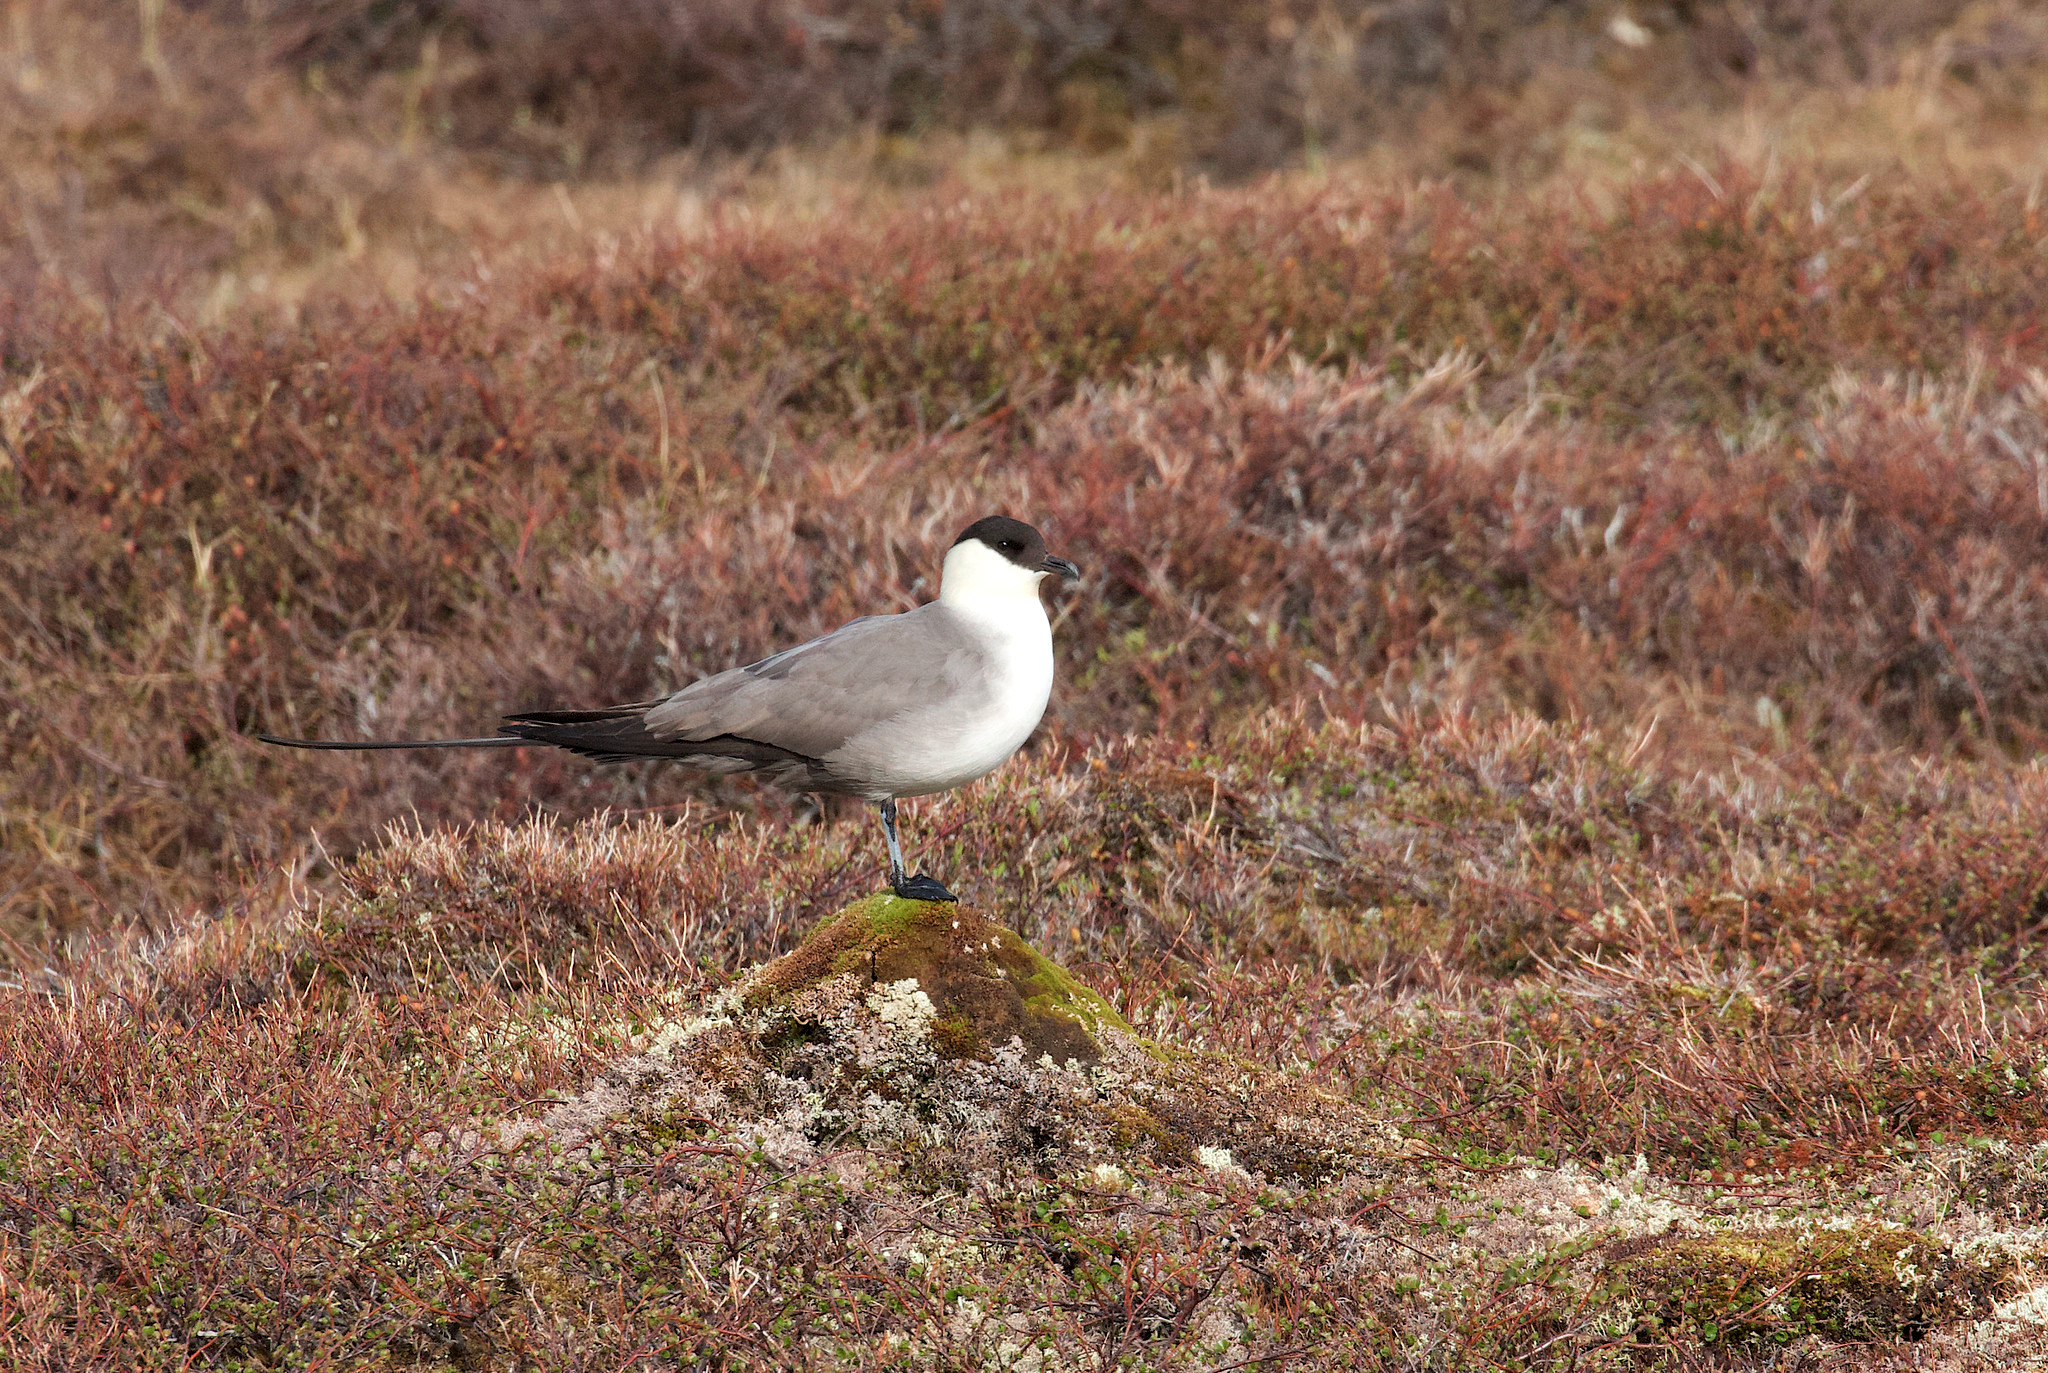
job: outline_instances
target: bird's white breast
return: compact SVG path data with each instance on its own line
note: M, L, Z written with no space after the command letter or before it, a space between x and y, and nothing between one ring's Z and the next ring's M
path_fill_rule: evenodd
M875 792L899 797L935 794L975 780L1001 764L1025 742L1041 720L1049 700L1054 671L1050 626L1041 602L1034 596L960 597L946 601L945 612L977 650L978 664L946 699L925 703L906 702L906 710L854 739L830 761L836 769L847 768L867 779Z

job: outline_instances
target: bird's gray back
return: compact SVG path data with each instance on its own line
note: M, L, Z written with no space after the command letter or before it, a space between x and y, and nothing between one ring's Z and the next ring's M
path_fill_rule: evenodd
M989 653L984 644L960 625L942 603L932 602L901 614L860 618L812 641L751 664L706 678L673 694L647 712L644 726L655 739L699 742L727 735L756 741L812 759L825 759L840 752L849 742L908 711L947 699L969 711L986 692Z

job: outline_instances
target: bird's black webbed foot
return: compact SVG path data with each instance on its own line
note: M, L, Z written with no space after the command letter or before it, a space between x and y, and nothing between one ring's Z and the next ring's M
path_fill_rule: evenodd
M901 899L925 901L957 902L958 898L935 879L925 874L921 873L893 884L894 894Z

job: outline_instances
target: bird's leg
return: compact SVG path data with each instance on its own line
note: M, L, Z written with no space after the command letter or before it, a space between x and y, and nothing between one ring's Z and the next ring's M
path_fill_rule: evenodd
M897 827L897 806L894 797L878 803L889 851L889 882L894 894L903 899L952 902L958 899L934 879L921 873L913 877L907 875Z
M879 803L880 814L886 837L889 862L888 876L890 886L898 890L908 883L909 879L905 866L897 826L897 803L891 797Z

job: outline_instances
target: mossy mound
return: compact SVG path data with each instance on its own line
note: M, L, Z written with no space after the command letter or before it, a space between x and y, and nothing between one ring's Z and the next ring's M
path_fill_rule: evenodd
M1371 1164L1388 1147L1388 1133L1359 1107L1286 1073L1146 1042L1099 996L1006 929L964 906L877 896L853 904L820 926L798 949L747 974L687 1022L667 1024L547 1127L556 1136L624 1130L666 1140L681 1134L745 1144L792 1168L858 1148L882 1169L922 1169L949 1187L989 1175L1042 1174L1113 1161L1312 1183Z
M1098 995L1035 950L1016 933L955 903L910 901L884 893L850 906L815 931L800 948L758 969L740 984L740 1002L751 1012L789 1006L831 979L850 976L877 985L913 980L937 1012L928 1032L942 1057L987 1060L993 1048L1016 1042L1027 1059L1095 1065L1105 1056L1096 1031L1111 1026L1129 1036L1131 1027Z
M1606 1272L1635 1316L1637 1337L1652 1341L1683 1337L1709 1344L1786 1343L1815 1334L1830 1342L1912 1340L1953 1321L1988 1313L1996 1301L2015 1292L2017 1268L2010 1254L1994 1250L1972 1254L1913 1230L1870 1222L1839 1227L1794 1226L1635 1238L1609 1247Z

